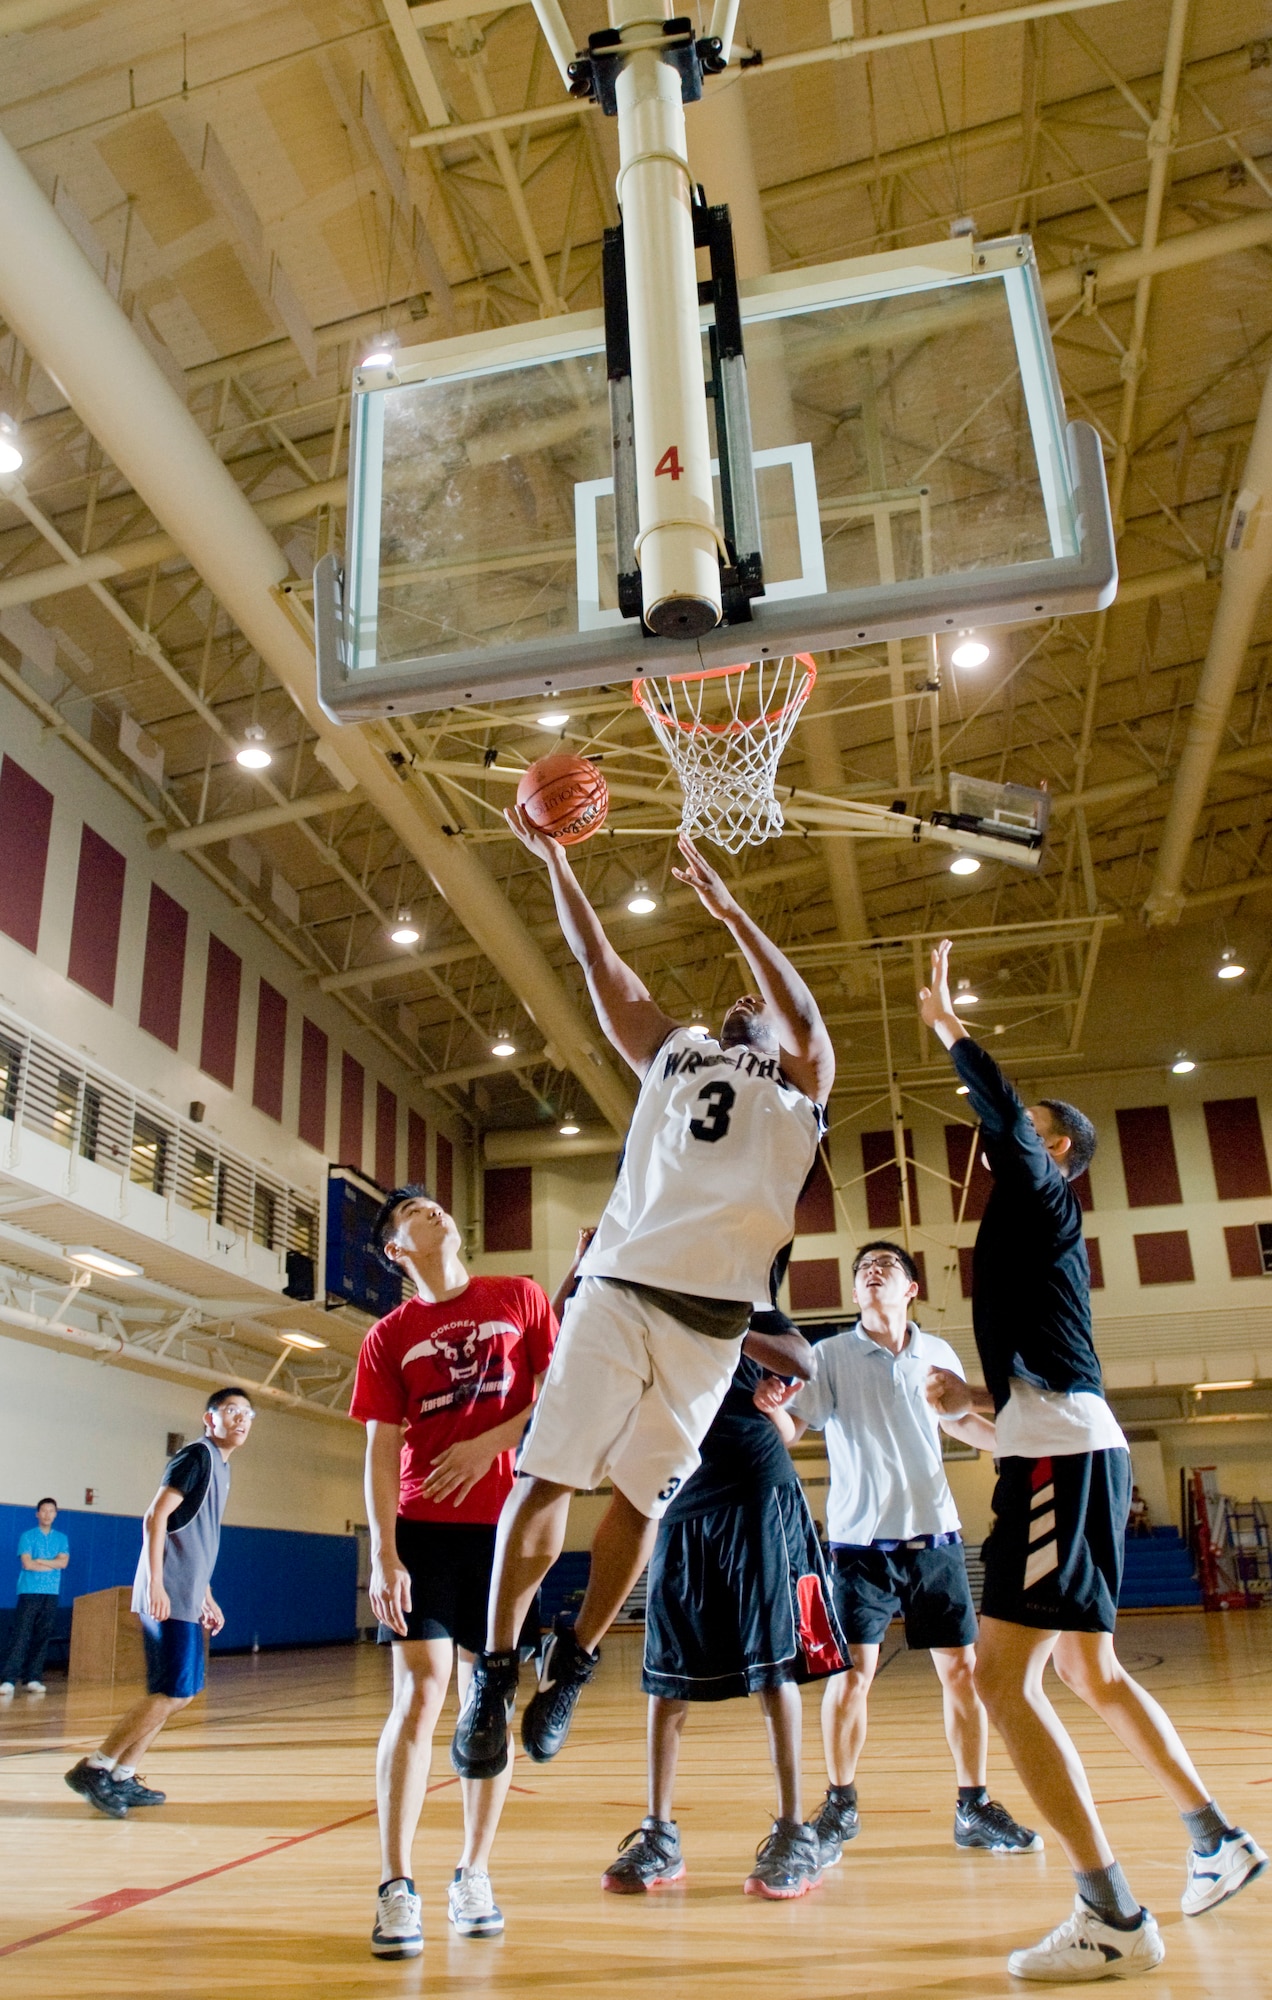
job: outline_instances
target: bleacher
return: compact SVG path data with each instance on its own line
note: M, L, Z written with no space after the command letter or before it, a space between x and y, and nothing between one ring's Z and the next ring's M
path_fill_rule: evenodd
M1125 1563L1119 1610L1201 1605L1202 1594L1195 1574L1191 1552L1175 1527L1155 1527L1149 1535L1126 1537Z

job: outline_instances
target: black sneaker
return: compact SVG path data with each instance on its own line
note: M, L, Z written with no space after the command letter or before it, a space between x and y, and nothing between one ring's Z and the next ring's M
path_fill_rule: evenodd
M507 1730L515 1708L518 1679L518 1660L515 1652L491 1654L484 1652L475 1653L468 1691L453 1735L450 1754L453 1768L463 1778L486 1779L497 1777L506 1769L508 1758Z
M559 1623L546 1648L538 1687L522 1718L522 1742L527 1753L535 1762L546 1762L556 1756L565 1743L580 1692L593 1677L601 1655L588 1653L577 1641L572 1627Z
M810 1824L819 1841L823 1868L837 1865L841 1859L843 1846L857 1837L860 1831L860 1816L857 1804L836 1799L832 1790L828 1792L823 1802Z
M85 1757L65 1774L65 1784L107 1817L121 1819L127 1815L128 1803L122 1787L116 1784L110 1771L92 1766Z
M680 1847L677 1824L648 1816L642 1822L640 1828L627 1835L620 1844L618 1856L601 1878L602 1889L619 1893L639 1893L649 1891L682 1879L686 1872Z
M166 1803L166 1793L149 1787L135 1774L122 1780L111 1774L117 1791L123 1797L127 1807L157 1807Z
M744 1884L744 1893L782 1900L800 1898L819 1883L824 1868L819 1837L811 1825L787 1820L776 1820L770 1835L757 1849L755 1866Z
M958 1804L954 1824L954 1839L957 1846L967 1849L980 1849L1002 1854L1042 1852L1044 1844L1041 1835L1015 1821L1005 1807L989 1799L978 1803Z

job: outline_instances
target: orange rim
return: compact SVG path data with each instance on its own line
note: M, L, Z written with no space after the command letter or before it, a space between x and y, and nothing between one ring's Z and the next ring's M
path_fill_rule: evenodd
M813 657L805 652L792 656L804 666L805 672L799 692L783 705L748 722L732 719L725 723L711 723L698 720L684 720L655 706L642 690L654 681L652 675L634 678L632 685L633 702L651 719L689 735L702 733L716 736L741 733L762 724L772 728L793 710L798 710L808 698L816 681L817 671ZM681 673L665 677L668 684L706 681L746 672L751 666L765 663L750 661L728 666Z

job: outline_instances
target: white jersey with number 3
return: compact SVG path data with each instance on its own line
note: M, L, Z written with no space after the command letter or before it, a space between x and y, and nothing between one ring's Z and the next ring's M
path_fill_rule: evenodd
M580 1270L581 1275L616 1278L720 1300L767 1301L772 1260L793 1235L795 1203L812 1166L824 1122L821 1109L781 1074L779 1059L675 1029L660 1048L643 1080L615 1186Z

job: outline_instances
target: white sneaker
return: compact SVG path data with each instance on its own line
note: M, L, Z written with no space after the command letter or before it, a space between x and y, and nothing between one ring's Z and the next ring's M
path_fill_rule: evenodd
M448 1889L448 1918L460 1936L492 1936L501 1933L504 1927L503 1915L494 1901L491 1881L486 1871L469 1868L456 1869L455 1877Z
M1267 1856L1244 1830L1236 1828L1224 1837L1213 1854L1204 1856L1190 1848L1187 1858L1188 1882L1180 1903L1186 1916L1198 1916L1231 1896L1264 1871L1267 1865Z
M1104 1923L1079 1895L1075 1897L1074 1913L1034 1947L1011 1953L1007 1970L1015 1977L1055 1983L1089 1982L1108 1977L1128 1977L1158 1966L1166 1954L1155 1919L1144 1909L1137 1929L1126 1931Z
M372 1933L371 1948L373 1955L386 1959L403 1959L419 1956L423 1953L422 1914L421 1898L410 1892L399 1879L377 1893L376 1923Z
M37 1694L43 1694L47 1692L45 1684L41 1681L37 1679L26 1682L26 1689L28 1693Z
M15 1684L11 1681L0 1682L0 1697L11 1696L15 1693Z

